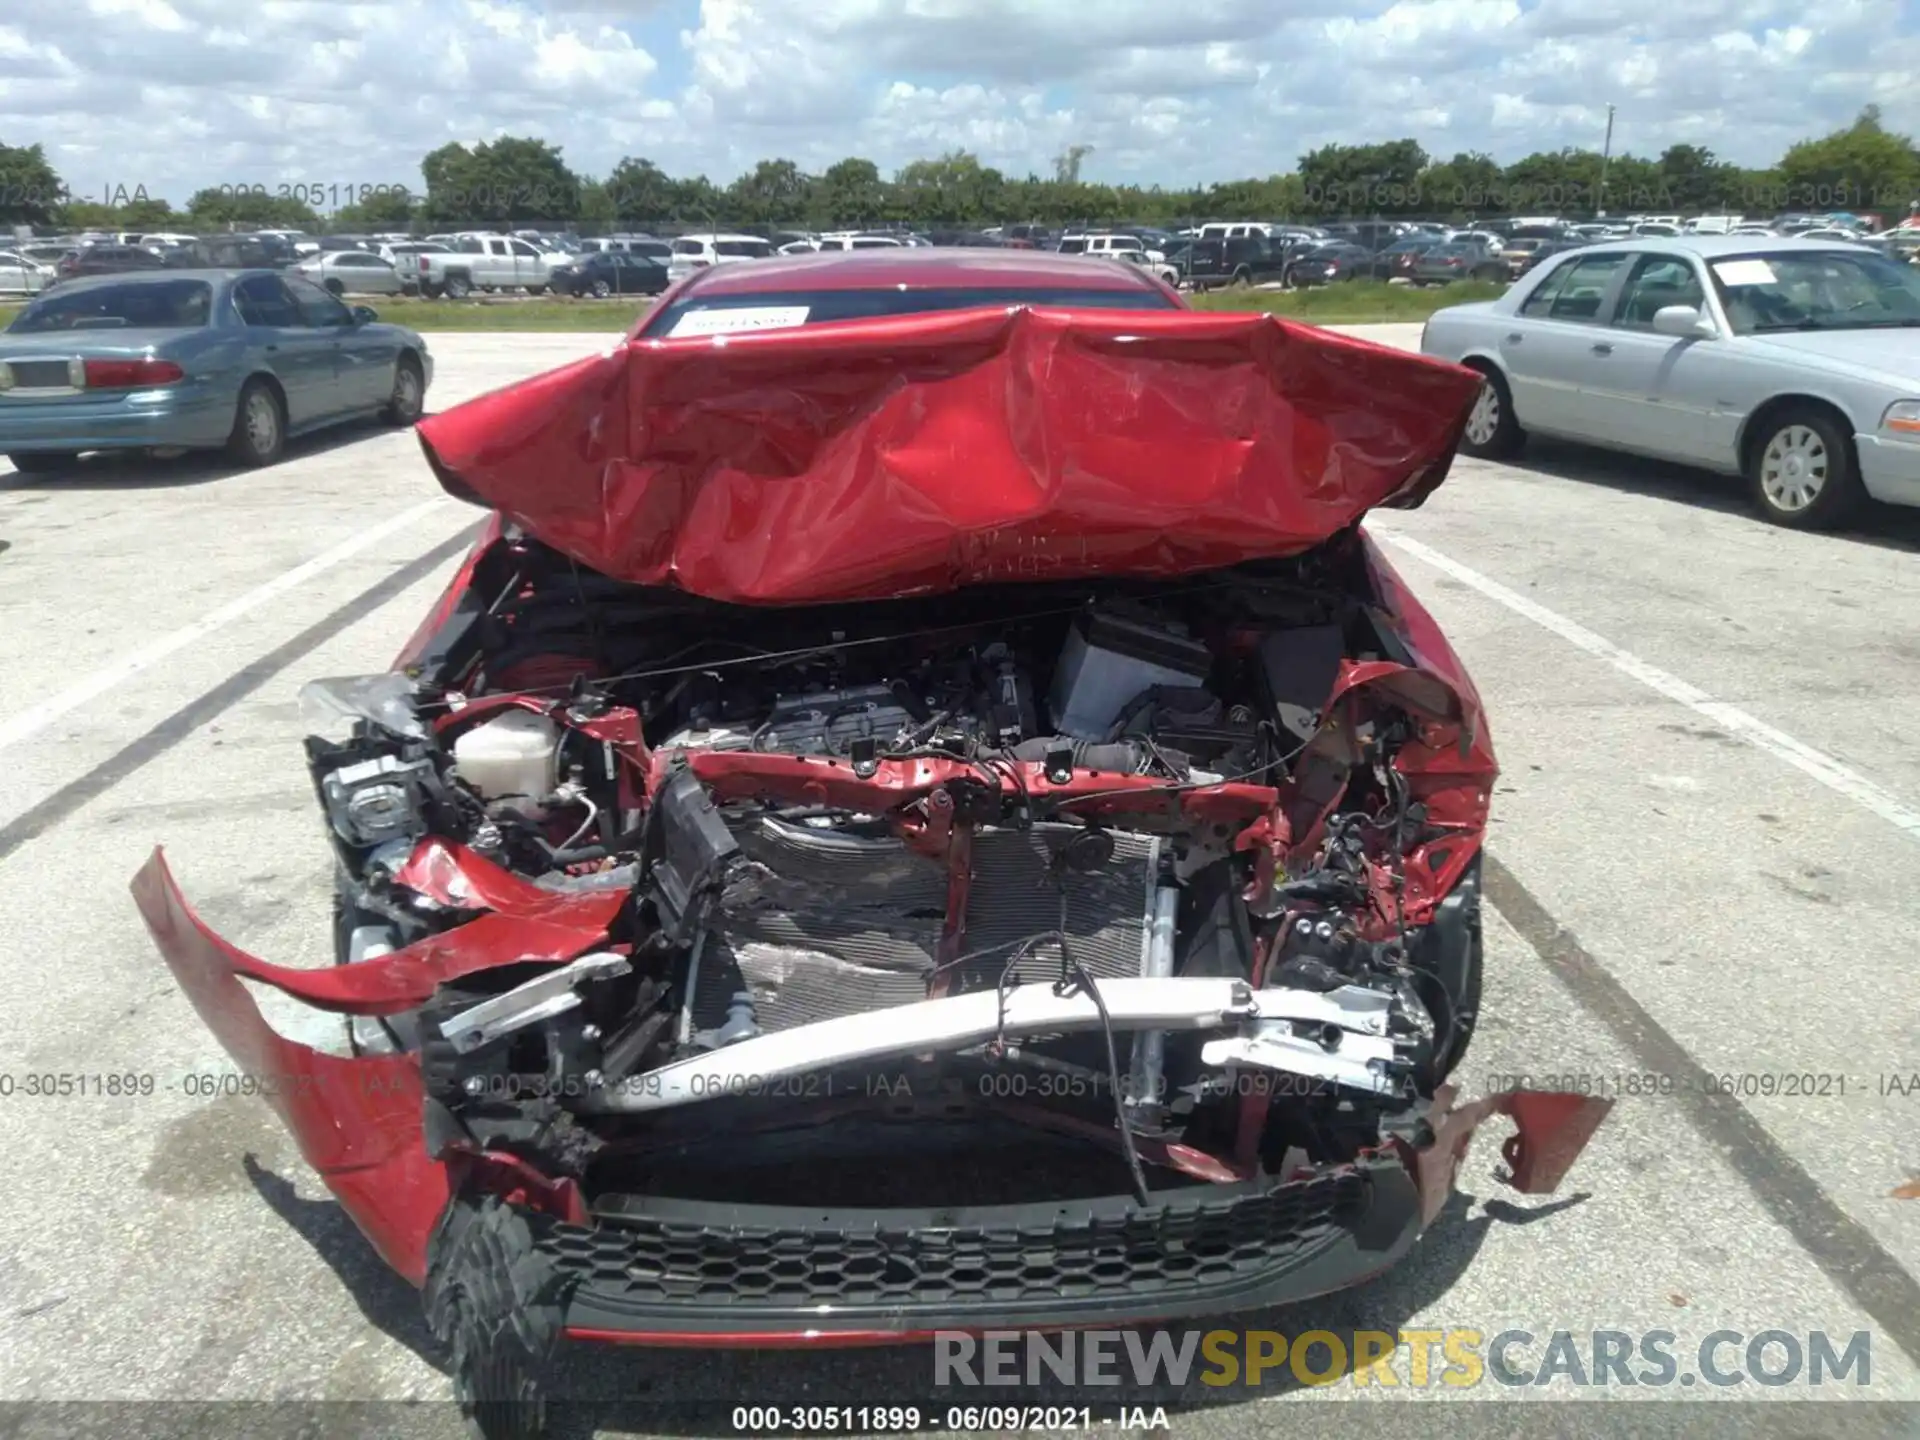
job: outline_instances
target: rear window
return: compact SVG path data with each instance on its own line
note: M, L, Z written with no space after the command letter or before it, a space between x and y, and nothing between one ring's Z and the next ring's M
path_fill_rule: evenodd
M668 306L651 317L641 334L649 338L721 333L974 308L1028 306L1113 310L1171 310L1179 307L1157 289L1098 290L1073 288L1009 287L761 292L700 298L697 294Z
M43 333L75 329L107 328L194 329L206 324L212 309L212 288L206 281L180 279L57 291L38 300L22 311L8 328L8 333Z
M723 240L715 243L715 252L719 255L737 258L765 258L774 255L774 249L769 241Z

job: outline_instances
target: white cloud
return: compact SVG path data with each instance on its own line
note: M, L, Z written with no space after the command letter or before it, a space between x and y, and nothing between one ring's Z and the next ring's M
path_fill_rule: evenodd
M1415 136L1431 154L1487 149L1503 160L1564 145L1597 146L1608 103L1618 106L1615 147L1647 155L1683 139L1749 165L1771 161L1792 141L1844 125L1864 102L1880 102L1890 125L1920 131L1920 44L1899 0L1836 0L1812 9L1783 0L963 0L354 0L256 0L239 20L230 0L89 0L38 8L33 25L0 24L0 140L41 143L77 193L138 186L180 201L203 184L419 185L418 159L445 141L530 133L557 144L582 172L603 174L624 154L646 155L670 172L729 179L761 158L786 157L817 170L848 154L869 155L885 168L960 147L1011 173L1044 172L1067 145L1088 145L1087 176L1175 185L1284 171L1317 145Z

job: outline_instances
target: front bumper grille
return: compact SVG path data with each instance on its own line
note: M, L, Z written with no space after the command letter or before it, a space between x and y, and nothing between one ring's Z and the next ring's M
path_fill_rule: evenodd
M1146 1212L1128 1197L934 1211L845 1211L626 1198L601 1206L602 1224L593 1229L540 1221L536 1241L574 1283L567 1324L582 1329L713 1333L844 1326L915 1332L950 1326L1069 1324L1100 1317L1155 1318L1242 1308L1336 1288L1391 1263L1418 1233L1418 1203L1409 1176L1397 1162L1376 1161L1285 1184L1207 1187L1170 1192Z

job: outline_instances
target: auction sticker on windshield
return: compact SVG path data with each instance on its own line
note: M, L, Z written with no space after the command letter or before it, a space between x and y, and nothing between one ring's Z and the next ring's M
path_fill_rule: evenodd
M1716 277L1724 284L1730 286L1770 285L1776 283L1778 277L1769 262L1760 259L1746 259L1721 262L1713 266Z
M809 306L785 306L781 307L756 307L720 308L693 311L683 316L666 338L678 338L724 334L804 325L809 314Z

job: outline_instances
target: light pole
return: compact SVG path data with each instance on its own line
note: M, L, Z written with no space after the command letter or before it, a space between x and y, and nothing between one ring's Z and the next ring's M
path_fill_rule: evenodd
M1608 104L1602 166L1599 180L1596 219L1606 219L1606 183L1609 166L1615 108L1614 104Z

